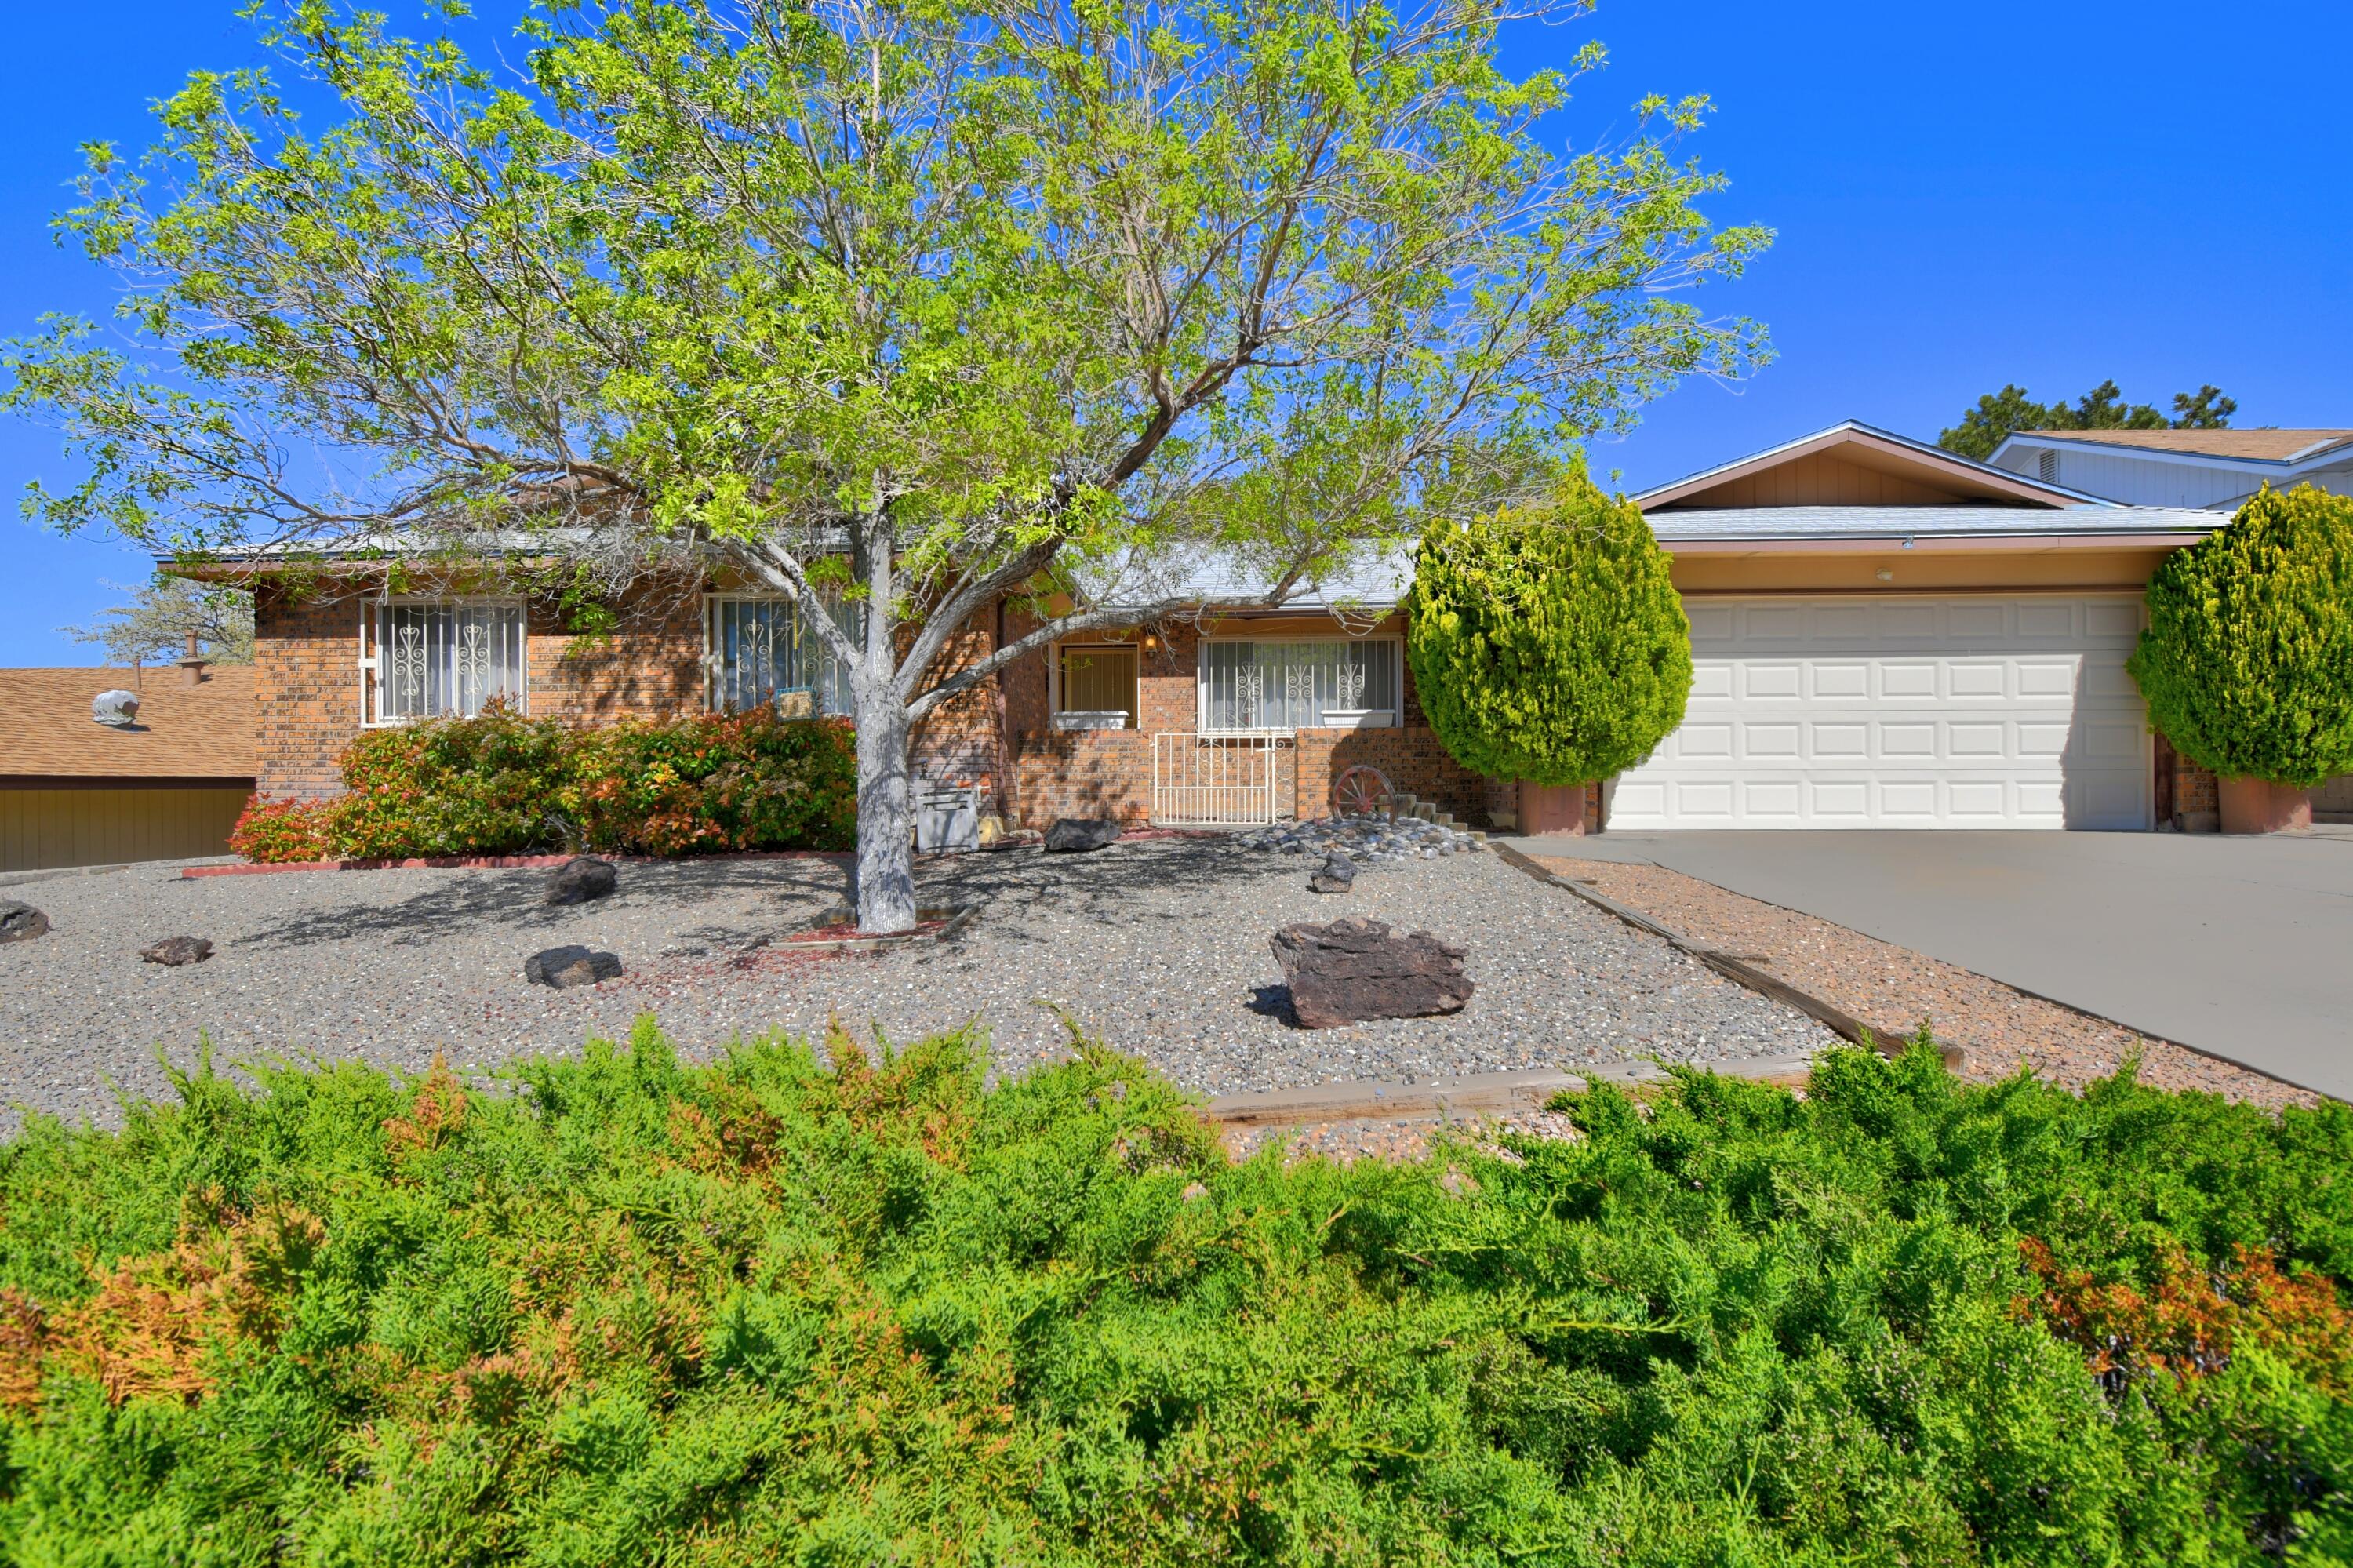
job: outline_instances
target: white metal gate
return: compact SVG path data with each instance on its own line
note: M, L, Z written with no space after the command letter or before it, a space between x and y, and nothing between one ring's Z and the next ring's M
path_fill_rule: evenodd
M1208 736L1187 733L1158 733L1154 736L1153 821L1164 824L1245 825L1269 822L1277 819L1280 796L1279 747L1283 737L1276 735Z

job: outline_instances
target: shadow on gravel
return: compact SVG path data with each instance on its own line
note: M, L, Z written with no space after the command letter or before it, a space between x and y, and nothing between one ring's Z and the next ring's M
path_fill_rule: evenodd
M490 930L543 931L560 927L586 906L551 906L542 902L550 873L536 868L441 874L386 873L382 875L430 875L432 880L395 899L372 901L352 896L298 913L240 939L240 945L301 947L358 938L382 938L396 945ZM718 861L624 864L617 898L633 906L689 911L722 893L767 893L813 907L847 895L848 867L825 861L779 860L776 861ZM707 934L712 940L725 940L733 927L713 927Z
M1086 854L1047 854L1036 848L919 859L917 875L924 903L982 904L999 939L1027 941L1017 916L1029 908L1129 923L1150 921L1176 927L1198 918L1200 906L1165 903L1167 893L1208 895L1241 884L1305 875L1301 858L1263 854L1221 839L1128 841ZM492 931L532 933L561 929L575 919L582 906L555 907L541 902L550 873L534 868L446 874L387 873L373 874L430 878L390 899L344 893L238 939L240 946L300 948L357 938L400 945ZM850 895L850 869L847 863L807 860L682 862L623 864L617 899L628 906L690 914L716 896L736 894L766 895L786 906L748 923L716 921L671 932L666 940L719 948L739 946Z
M1201 906L1147 907L1145 894L1212 894L1243 884L1306 874L1296 857L1275 856L1244 849L1228 838L1126 841L1088 854L1049 854L1032 848L927 862L918 871L928 895L944 895L944 902L984 904L988 909L992 937L998 940L1032 941L1014 917L1026 910L1047 910L1131 924L1152 921L1176 927L1198 919Z

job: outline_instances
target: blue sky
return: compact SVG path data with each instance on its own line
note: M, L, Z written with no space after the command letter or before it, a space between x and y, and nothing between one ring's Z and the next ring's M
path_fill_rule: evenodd
M1595 451L1595 467L1637 488L1852 417L1930 440L1977 395L2014 379L2042 397L2076 395L2112 376L2134 399L2157 402L2211 380L2240 400L2239 424L2353 425L2353 123L2341 108L2344 63L2353 58L2353 6L2343 0L2247 0L2229 7L2176 0L1987 0L1963 7L1894 0L1606 0L1586 25L1514 37L1513 64L1563 58L1589 35L1610 46L1611 66L1584 82L1565 129L1588 140L1628 131L1627 106L1647 91L1710 93L1719 112L1691 148L1735 182L1711 208L1722 221L1770 224L1781 238L1744 281L1702 296L1712 311L1753 314L1771 326L1779 360L1736 389L1694 382L1651 408L1636 433ZM193 67L253 64L258 52L231 0L115 0L99 27L81 6L20 7L10 22L19 69L0 109L0 334L25 332L47 310L105 314L114 281L50 240L47 219L65 200L81 140L145 141L147 103ZM112 601L102 581L142 581L146 560L102 538L58 539L16 520L0 521L0 665L97 663L99 652L58 632ZM0 492L73 477L48 430L0 425ZM377 0L401 22L417 24L415 0Z

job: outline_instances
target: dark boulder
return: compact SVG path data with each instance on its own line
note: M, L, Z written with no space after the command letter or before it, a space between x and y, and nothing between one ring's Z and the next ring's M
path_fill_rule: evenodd
M0 943L29 940L46 934L50 930L50 922L43 912L29 905L14 901L0 901Z
M181 936L164 939L140 950L143 960L172 967L205 962L214 954L214 945L207 939Z
M1310 877L1309 885L1310 890L1322 894L1345 893L1351 890L1357 873L1356 865L1345 854L1335 850Z
M1301 1028L1323 1028L1375 1019L1430 1016L1460 1012L1475 989L1461 969L1464 952L1423 931L1398 938L1385 922L1355 916L1322 926L1293 925L1275 931L1271 946L1289 984L1293 1013Z
M621 961L615 954L596 951L581 945L565 945L537 952L525 960L524 974L527 981L557 989L570 989L619 977L623 971Z
M1050 853L1079 853L1098 850L1107 846L1123 836L1119 822L1105 819L1082 819L1062 818L1054 821L1045 834L1043 848Z
M575 856L557 867L551 877L544 902L555 906L577 905L609 896L617 887L617 869L611 862L588 856Z

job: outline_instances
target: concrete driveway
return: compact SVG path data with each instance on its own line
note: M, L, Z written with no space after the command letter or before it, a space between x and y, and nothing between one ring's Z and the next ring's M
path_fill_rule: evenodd
M1657 864L1760 900L1820 917L2038 994L2341 1098L2353 1099L2353 830L2333 828L2297 837L2032 832L1705 832L1511 839L1526 853Z

